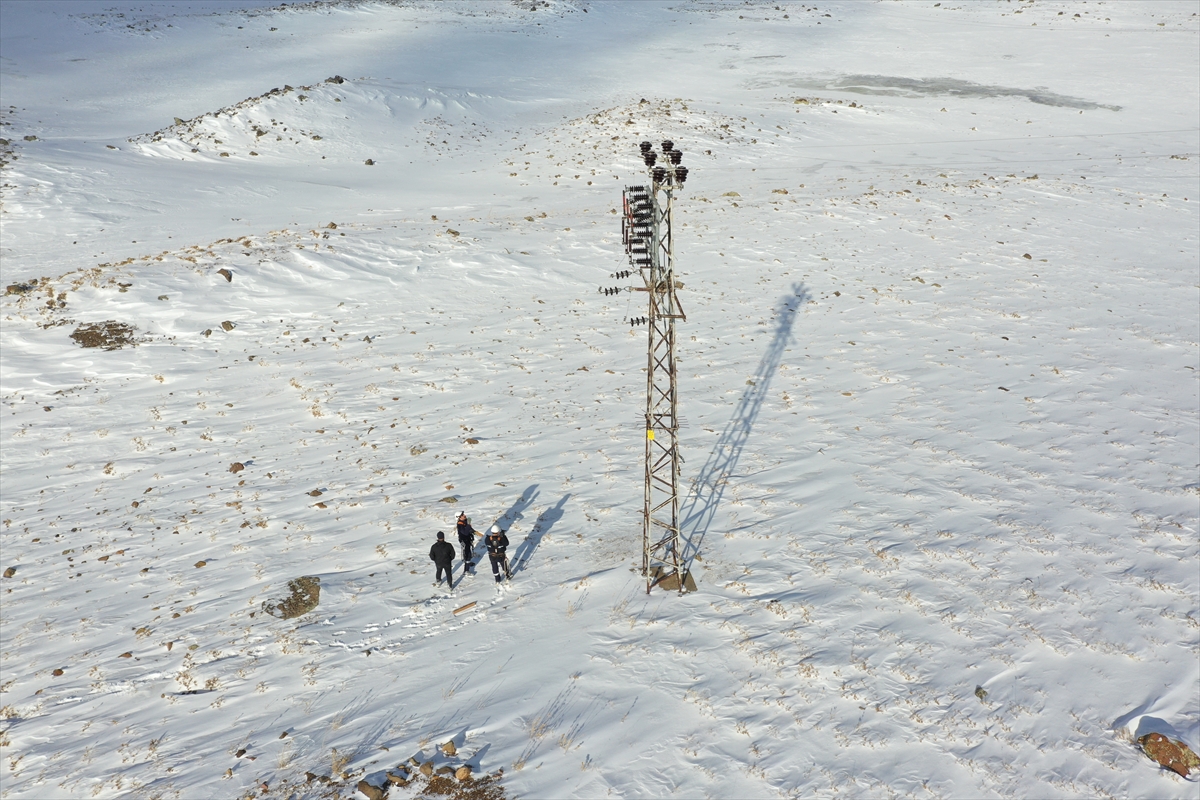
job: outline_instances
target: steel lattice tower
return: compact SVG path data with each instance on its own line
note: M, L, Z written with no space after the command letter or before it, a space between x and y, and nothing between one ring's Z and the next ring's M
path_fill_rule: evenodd
M663 166L655 166L659 156L648 141L641 144L641 153L649 171L649 186L627 186L624 195L623 238L630 263L640 274L645 285L633 290L648 292L648 317L631 319L631 325L648 324L648 331L645 420L645 455L642 568L648 592L656 585L682 592L695 586L680 570L681 556L679 517L680 454L678 447L678 412L675 321L687 319L677 298L674 268L673 206L675 193L686 180L688 169L680 165L682 154L670 140L662 142Z

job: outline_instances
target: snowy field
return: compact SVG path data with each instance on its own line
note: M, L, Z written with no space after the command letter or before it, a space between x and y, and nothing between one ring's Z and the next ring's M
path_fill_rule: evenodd
M1200 6L1195 2L550 2L32 3L1 1L1 320L0 793L4 798L349 797L413 756L496 775L508 797L1197 798L1200 786L1150 762L1132 739L1158 730L1200 747L1200 126ZM645 593L640 566L645 339L643 294L599 295L625 265L617 211L623 186L644 181L636 142L670 138L692 171L677 205L681 416L687 538L698 550L695 594ZM497 588L484 564L451 593L434 588L429 545L465 509L477 528L510 525L515 580ZM320 577L320 606L288 621L264 613L300 576ZM126 337L125 347L82 348L87 325Z

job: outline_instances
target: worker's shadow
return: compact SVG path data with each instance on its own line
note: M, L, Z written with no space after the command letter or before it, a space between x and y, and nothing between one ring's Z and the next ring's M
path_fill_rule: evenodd
M531 531L520 544L511 560L511 567L514 572L520 571L529 560L540 543L542 538L563 515L563 508L571 496L569 492L561 498L557 505L542 512L538 517Z
M496 519L495 524L507 532L514 523L524 517L523 512L529 508L540 494L537 484L533 484L523 492L518 500L505 512Z

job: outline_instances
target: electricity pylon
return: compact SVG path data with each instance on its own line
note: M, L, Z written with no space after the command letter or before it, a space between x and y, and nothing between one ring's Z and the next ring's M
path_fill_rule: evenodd
M647 324L648 332L645 421L645 461L643 511L643 548L642 569L648 593L656 585L681 592L694 589L694 582L680 572L681 557L679 513L680 455L678 447L678 410L675 321L687 319L677 298L674 268L673 206L675 192L685 183L689 169L680 165L682 154L670 140L660 143L664 165L655 166L659 156L648 141L639 146L651 180L648 186L628 186L624 193L623 238L630 263L641 275L644 285L633 290L648 293L648 316L631 320L631 325Z

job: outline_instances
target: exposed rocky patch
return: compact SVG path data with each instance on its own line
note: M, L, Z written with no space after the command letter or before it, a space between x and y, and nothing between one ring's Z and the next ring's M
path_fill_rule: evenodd
M101 322L80 324L69 336L84 348L100 348L106 350L114 350L129 346L136 346L135 328L129 324L113 320L109 320Z
M313 576L304 576L288 582L289 596L281 600L273 602L267 601L262 604L262 610L266 613L284 619L290 619L298 617L315 609L319 605L320 597L320 578Z
M1144 735L1137 740L1146 755L1164 767L1186 778L1191 772L1200 770L1200 758L1184 742L1172 740L1163 734L1154 732Z

